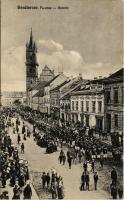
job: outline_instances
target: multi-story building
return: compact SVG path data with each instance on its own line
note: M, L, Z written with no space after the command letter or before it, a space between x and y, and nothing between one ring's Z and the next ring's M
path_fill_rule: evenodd
M54 88L50 90L50 107L51 117L54 119L59 119L60 117L60 102L61 88L67 84L67 83L71 81L69 80L65 80L63 83Z
M71 93L71 121L77 123L78 121L82 124L81 125L89 127L94 127L98 130L104 130L104 96L103 87L104 87L101 81L99 80L92 80L94 81L89 81L86 85L81 87L80 90L76 91Z
M45 112L46 114L50 115L50 90L51 90L60 85L67 80L67 78L63 73L59 73L59 74L55 76L52 80L46 83L44 87L44 91L42 95L40 96L39 101L39 108L41 112Z
M70 110L71 106L70 95L71 97L71 92L72 92L79 89L81 86L82 85L86 83L86 80L83 79L81 74L79 74L79 76L74 78L70 80L70 82L65 85L61 88L60 89L60 119L63 121L68 121L68 123L71 119L71 114Z
M123 81L124 69L121 69L114 73L104 80L105 90L105 130L108 132L122 132L123 130Z

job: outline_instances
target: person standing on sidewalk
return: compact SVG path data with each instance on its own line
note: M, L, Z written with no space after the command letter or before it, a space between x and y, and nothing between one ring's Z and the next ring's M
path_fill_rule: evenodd
M97 172L95 172L94 177L94 182L95 190L97 190L98 175Z

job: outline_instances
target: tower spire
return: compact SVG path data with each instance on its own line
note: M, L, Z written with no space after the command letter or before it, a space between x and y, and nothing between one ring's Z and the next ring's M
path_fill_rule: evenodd
M31 27L30 39L29 46L32 47L33 45L33 38L32 29Z

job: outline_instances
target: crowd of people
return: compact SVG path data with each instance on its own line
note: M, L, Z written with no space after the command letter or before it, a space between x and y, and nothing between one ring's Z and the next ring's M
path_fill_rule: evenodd
M122 147L118 147L118 153L113 149L111 145L109 146L103 143L99 139L94 136L94 129L85 127L75 129L71 127L67 126L61 125L54 123L54 125L46 123L38 120L40 116L32 114L32 111L28 111L21 109L15 110L21 115L23 119L33 124L33 133L34 139L39 146L46 148L46 153L52 153L60 149L60 154L58 159L61 165L65 165L66 160L68 163L69 169L71 169L73 163L75 165L78 163L83 163L83 172L81 176L81 183L80 190L89 190L89 184L90 180L89 173L87 165L90 163L92 168L94 184L94 189L97 190L97 183L99 179L96 170L95 172L95 167L94 160L99 161L102 169L104 167L104 163L108 157L108 152L112 151L113 159L113 165L117 165L120 160L120 156L122 153ZM110 186L111 194L114 199L118 194L120 198L123 193L122 187L117 185L117 181L115 182L112 178L112 182ZM17 117L16 123L16 127L12 129L14 134L17 133L17 141L19 145L21 141L19 130L20 121ZM45 171L42 177L43 188L49 186L48 182L50 183L52 179L51 179L49 174L45 174ZM24 122L22 127L23 141L28 137L30 137L31 133L29 129L26 130ZM52 199L58 195L58 183L56 180L56 183L53 188L54 188L54 192L52 194ZM24 153L24 143L21 143L21 153ZM63 147L67 147L67 154L63 152ZM116 193L115 190L117 190L117 195L113 196L114 193ZM50 188L52 192L52 187L50 187ZM53 195L55 192L57 195ZM11 112L14 113L15 111ZM7 146L8 148L8 143Z
M1 119L0 117L1 123L1 148L1 161L0 165L1 179L2 186L4 189L2 193L0 198L3 199L9 199L9 196L7 188L6 190L7 183L8 185L8 186L13 188L13 195L12 199L20 199L20 196L23 195L24 199L31 199L32 193L32 191L29 180L29 174L27 162L22 159L19 158L19 154L18 149L12 142L9 132L9 127L14 125L10 123L11 119L11 114L9 117L7 112L2 113L1 111ZM21 144L22 153L24 153L24 143Z
M35 120L33 123L35 128L34 129L34 133L35 141L36 139L38 145L42 147L46 147L46 152L48 153L52 153L58 149L62 149L64 145L68 148L67 155L65 154L63 150L60 151L59 160L60 164L64 165L67 160L69 167L70 170L73 163L74 164L85 162L83 166L87 166L87 162L90 162L93 173L94 187L95 191L96 189L97 191L98 175L94 168L95 168L94 161L95 160L99 161L100 163L101 168L103 168L104 164L108 157L108 152L111 152L113 157L113 165L118 165L119 162L120 164L121 157L123 150L121 144L119 147L118 138L117 136L113 146L109 146L103 143L99 139L94 136L94 129L88 129L85 127L76 130L69 127L70 126L65 126L57 124L52 125L48 126L45 124L37 121L37 117L35 114ZM85 189L89 190L89 182L90 180L89 175L89 171L87 171L87 167L85 168L83 172L81 178L81 190L85 190ZM113 187L116 188L117 192L116 199L117 197L122 198L123 194L122 186L120 185L117 186L113 181L110 185L110 189L112 197L112 198L116 198L113 195L114 191ZM41 134L41 132L35 132L36 127L41 131L45 133L46 134ZM113 145L114 137L116 136L111 136L112 143ZM105 133L104 137L107 137ZM31 114L30 114L30 120L31 118ZM119 148L115 148L113 147L118 147ZM101 138L101 133L100 136Z

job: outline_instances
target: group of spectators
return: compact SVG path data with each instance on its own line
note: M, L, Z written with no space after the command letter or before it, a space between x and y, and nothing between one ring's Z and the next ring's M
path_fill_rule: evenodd
M63 178L56 172L57 171L53 169L50 173L43 172L41 179L42 179L42 185L43 189L47 188L50 191L52 195L52 199L63 199L64 197L64 193Z
M2 193L0 199L9 199L9 193L7 188L12 187L13 189L13 195L12 199L20 199L21 195L23 195L24 199L31 199L32 194L32 190L29 181L29 174L27 162L26 162L22 159L19 158L19 155L17 147L13 144L10 136L9 129L9 128L12 124L10 123L11 119L11 112L9 117L8 112L9 114L8 110L6 113L4 110L3 114L1 111L1 119L0 117L1 123L1 127L0 127L2 132L1 135L1 155L0 170L2 187L3 187Z

